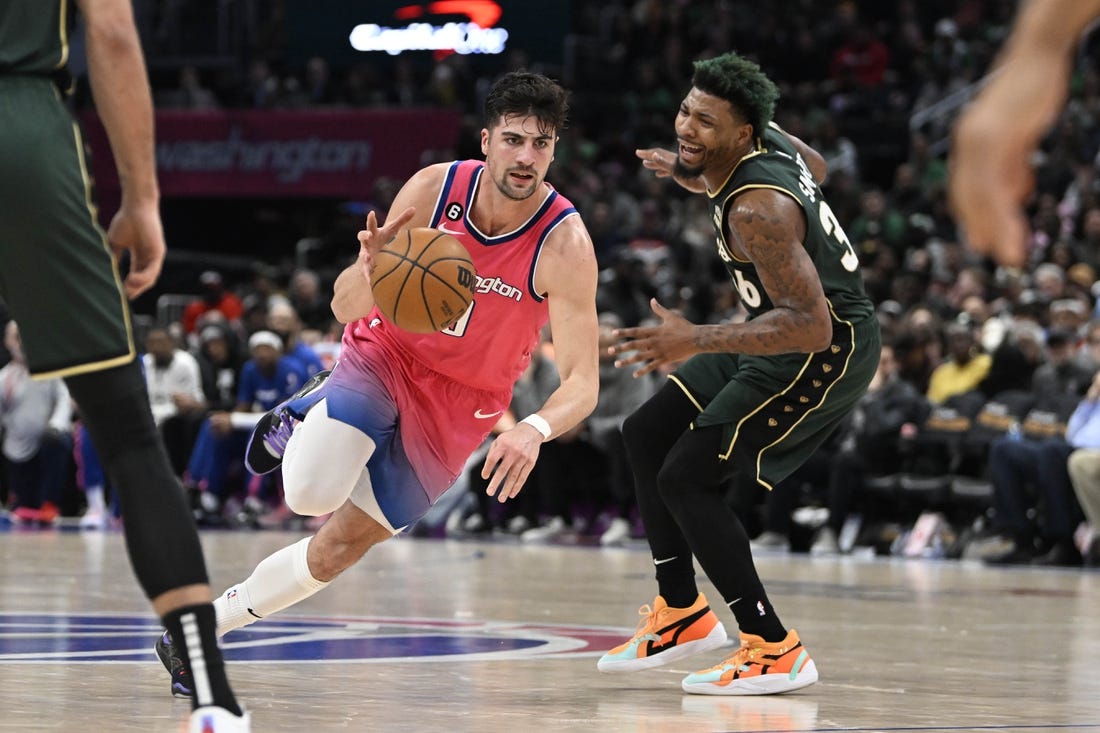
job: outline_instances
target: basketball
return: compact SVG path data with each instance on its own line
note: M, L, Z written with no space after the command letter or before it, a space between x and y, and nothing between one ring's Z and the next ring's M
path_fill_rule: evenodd
M473 298L475 281L475 270L468 251L455 237L432 228L409 228L400 231L395 238L375 255L372 277L372 289L375 302L386 318L403 330L415 333L434 333L449 327L465 312Z

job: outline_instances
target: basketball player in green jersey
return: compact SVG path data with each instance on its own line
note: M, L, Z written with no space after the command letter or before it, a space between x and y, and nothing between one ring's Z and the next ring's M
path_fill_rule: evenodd
M154 161L152 106L143 56L129 0L0 0L0 262L0 293L21 328L28 367L34 377L63 377L81 412L106 471L120 495L128 552L139 582L166 627L186 641L180 652L195 674L190 730L194 733L248 733L250 717L240 709L228 682L215 636L215 618L201 547L193 520L154 423L131 332L127 297L135 297L154 285L165 255ZM89 76L98 113L107 131L122 186L121 206L106 234L98 227L82 137L64 103L70 38L77 10L83 15ZM122 283L112 250L130 254L130 271ZM89 730L103 728L89 719Z
M653 300L652 307L659 325L618 330L621 341L611 348L619 366L631 366L637 375L680 364L657 394L624 421L623 433L636 481L639 506L656 569L659 594L633 638L605 654L597 664L602 672L625 672L655 667L724 644L727 632L696 586L693 555L738 621L741 645L731 658L682 680L684 692L723 695L782 693L815 683L819 673L795 630L782 625L756 573L745 529L725 501L724 490L735 473L769 489L801 465L852 409L869 384L879 362L880 336L873 306L864 292L857 256L818 187L826 172L823 157L770 122L779 91L755 64L731 53L694 64L693 84L676 115L677 150L638 150L645 167L709 198L716 231L716 245L750 318L744 323L696 326Z

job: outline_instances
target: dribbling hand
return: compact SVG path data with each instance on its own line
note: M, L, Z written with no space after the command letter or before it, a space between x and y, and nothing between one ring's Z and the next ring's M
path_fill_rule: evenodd
M360 250L357 260L358 267L368 285L371 283L371 275L373 271L373 255L395 237L398 231L406 225L416 213L415 207L410 206L396 216L389 217L384 226L379 227L375 211L369 212L365 224L365 229L358 231L357 238L360 244Z

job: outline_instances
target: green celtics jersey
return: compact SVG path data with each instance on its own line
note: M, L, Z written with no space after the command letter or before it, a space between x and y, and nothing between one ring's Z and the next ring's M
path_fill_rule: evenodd
M63 71L68 60L69 48L69 36L74 24L75 0L0 0L0 75L20 74L50 76Z
M717 238L718 252L730 273L741 301L752 318L774 307L751 262L736 258L728 242L727 219L728 208L735 197L750 189L766 188L784 192L800 204L806 215L806 235L803 244L817 271L834 320L855 323L874 316L874 308L864 289L857 255L815 181L806 163L786 136L770 125L757 143L757 149L744 157L718 191L709 195Z

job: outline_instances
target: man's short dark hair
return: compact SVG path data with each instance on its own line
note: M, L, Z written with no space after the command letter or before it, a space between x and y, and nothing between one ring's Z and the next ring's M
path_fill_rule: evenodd
M534 115L537 119L540 131L545 134L552 134L563 129L566 123L568 108L567 92L556 82L541 74L520 70L507 73L498 79L491 87L486 98L484 108L486 126L491 128L506 117Z
M757 64L734 53L730 52L717 57L694 62L693 86L703 92L726 100L753 126L755 135L762 135L764 130L772 119L779 91L775 84L763 73Z

